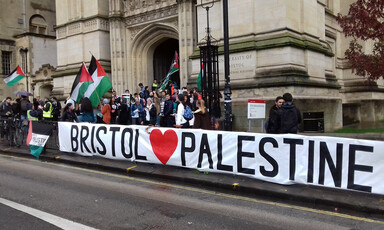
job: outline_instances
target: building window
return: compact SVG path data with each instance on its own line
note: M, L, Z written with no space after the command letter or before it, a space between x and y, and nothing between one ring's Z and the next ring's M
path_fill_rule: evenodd
M28 49L22 49L20 50L21 60L21 69L25 72L27 72L27 55Z
M9 75L11 72L11 60L12 52L4 51L2 51L2 57L1 55L2 61L2 74L5 75Z
M29 27L29 31L32 33L37 33L37 26L31 25Z
M29 27L29 32L33 33L46 35L47 33L47 24L45 20L42 16L38 15L35 15L30 18Z

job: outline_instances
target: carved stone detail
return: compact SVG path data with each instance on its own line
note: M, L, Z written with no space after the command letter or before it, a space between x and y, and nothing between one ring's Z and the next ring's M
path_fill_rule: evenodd
M146 26L139 26L135 27L134 26L131 30L130 28L131 36L131 40L133 40L136 35L142 30L144 30L142 29Z
M65 27L57 29L57 38L62 38L66 36L67 32L67 28Z
M84 22L84 32L86 32L94 30L97 28L97 19L95 19L88 21Z
M145 12L150 11L156 8L159 8L176 4L176 1L174 0L130 0L126 6L125 13L130 15L134 15L138 13L138 12L135 11Z
M144 25L137 26L133 26L128 28L130 31L130 37L132 41L140 31L141 32L144 29L149 25L153 23L151 22L146 22L146 24ZM176 30L178 30L178 22L177 18L173 18L173 19L161 21L161 24L164 24L169 26L175 29Z
M64 38L71 35L79 34L88 32L93 31L101 30L104 31L108 31L110 30L109 25L109 21L105 19L97 18L93 18L95 19L91 19L81 22L75 22L64 26L57 29L57 38L60 39Z
M73 23L75 24L71 24L67 26L68 30L68 35L70 35L77 34L81 32L81 23Z
M98 20L99 22L99 28L100 30L109 31L109 21L105 20L98 19L100 20Z
M146 12L131 16L126 17L126 24L128 27L131 26L146 22L157 20L162 18L173 17L177 17L178 13L178 10L177 5L167 7L158 9L151 11Z

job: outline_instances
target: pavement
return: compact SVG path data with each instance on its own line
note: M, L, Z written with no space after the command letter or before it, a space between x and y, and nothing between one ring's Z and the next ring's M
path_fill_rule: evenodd
M296 184L292 185L281 185L241 176L213 173L205 173L192 169L181 168L177 167L107 159L96 157L85 157L70 153L61 152L58 150L49 149L41 156L39 160L62 163L82 167L139 177L146 178L171 181L201 187L223 190L231 193L255 196L281 200L288 202L294 202L305 203L315 207L324 207L333 211L342 210L349 210L381 215L382 216L384 212L384 195L380 195L361 192L327 188L317 186ZM0 142L0 153L3 154L27 158L35 158L30 154L28 146L14 147L9 147L6 143ZM346 135L336 134L338 136L362 139L379 140L384 140L383 134L360 134ZM332 134L322 134L316 133L317 136L325 135L329 136Z

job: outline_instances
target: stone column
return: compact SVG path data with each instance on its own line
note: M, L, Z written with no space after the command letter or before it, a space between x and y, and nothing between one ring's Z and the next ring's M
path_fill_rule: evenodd
M178 16L179 38L179 47L180 69L180 87L187 85L188 79L191 72L191 61L189 57L193 52L196 42L195 37L196 33L195 18L195 10L194 1L188 0L178 0Z
M126 77L124 74L126 71L126 52L125 40L126 42L125 25L122 16L124 11L124 7L121 1L117 0L110 0L110 10L109 15L110 27L111 65L111 77L113 89L115 89L118 94L122 94L127 87L127 82Z

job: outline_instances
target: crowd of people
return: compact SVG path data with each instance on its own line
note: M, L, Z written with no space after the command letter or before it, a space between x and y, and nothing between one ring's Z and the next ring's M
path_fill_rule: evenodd
M157 82L154 81L151 91L141 83L139 85L140 90L132 95L128 89L123 94L119 95L113 89L111 98L100 98L100 104L94 109L89 98L83 97L78 104L68 96L63 109L61 103L54 97L44 99L44 101L37 97L30 102L27 97L23 96L14 100L9 97L1 104L0 111L0 116L3 118L19 116L21 120L40 120L57 121L80 122L129 125L147 125L161 127L192 128L213 129L218 128L216 119L211 117L200 94L196 88L190 90L184 87L180 90L175 83L171 83L168 88L159 92Z
M60 102L58 102L56 97L48 98L41 100L39 96L33 99L31 103L27 96L22 96L14 100L13 101L11 97L7 97L1 104L0 109L0 117L2 118L19 117L22 121L33 120L47 120L58 121L61 115L61 110L62 110Z
M216 126L211 122L215 123L215 119L211 119L211 117L200 94L196 88L190 90L185 87L179 89L176 83L171 83L167 89L161 91L157 90L158 85L155 80L151 90L146 86L141 83L138 85L140 89L137 93L132 94L127 89L123 94L119 95L113 89L111 98L102 98L100 105L100 112L96 117L96 122L108 124L135 125L148 125L160 127L193 128L212 129ZM86 97L81 103L81 107L86 99Z
M42 100L38 97L34 98L31 103L26 96L22 96L13 101L9 96L3 101L0 107L0 114L1 118L5 118L17 116L23 121L34 120L62 121L75 122L83 122L126 125L145 125L161 127L191 128L212 129L218 129L218 122L213 113L210 115L200 94L196 88L190 90L186 88L178 89L177 85L171 83L168 88L160 92L157 90L158 84L154 81L151 92L148 86L144 87L142 83L139 84L140 91L131 95L129 89L119 96L113 89L111 98L101 98L100 103L97 108L93 108L92 104L89 98L84 98L77 104L68 96L63 109L56 97L46 98ZM300 112L293 103L293 98L290 93L286 93L282 96L278 96L275 101L275 105L270 109L269 117L266 123L266 131L273 134L292 133L298 133L298 126L301 122L301 117Z

